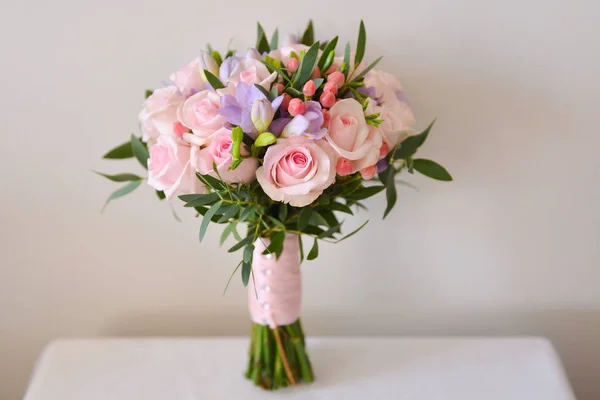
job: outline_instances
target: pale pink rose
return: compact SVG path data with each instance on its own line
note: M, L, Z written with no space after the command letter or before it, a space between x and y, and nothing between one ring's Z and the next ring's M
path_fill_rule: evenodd
M401 85L397 77L389 73L377 70L371 70L364 78L365 87L370 87L374 88L376 96L382 104L394 104L399 102L404 103L407 107L407 111L404 111L405 125L414 125L414 117L404 97Z
M221 74L221 79L226 86L230 83L236 84L234 83L242 82L253 85L254 84L259 84L269 91L271 83L275 81L277 74L276 72L270 73L266 67L261 61L262 57L256 50L250 49L246 55L238 59L232 60L229 62L232 68L227 74ZM221 70L225 70L222 65Z
M157 138L161 135L177 136L174 128L176 129L175 125L178 121L177 116L177 109L183 102L185 98L175 86L164 87L157 89L145 102L142 110L138 117L141 125L142 139L146 141Z
M263 166L256 171L257 180L267 195L275 201L280 201L298 207L302 207L311 203L321 195L325 189L335 182L337 155L324 140L314 140L301 136L294 136L289 138L279 139L275 145L269 147L264 157Z
M150 157L148 163L148 183L157 190L163 191L169 201L176 193L205 193L205 188L195 175L195 171L190 162L191 147L186 143L174 137L162 135L158 138L155 145L149 151Z
M361 169L374 164L378 161L379 151L382 141L381 132L377 129L372 129L367 123L364 116L364 112L360 103L353 99L344 99L339 101L329 110L330 120L328 127L328 134L325 138L333 148L340 156L349 160L353 161L352 173Z
M202 89L204 82L203 77L203 73L200 62L200 58L196 58L190 62L190 63L174 73L170 75L170 79L180 91L183 96L187 97L196 91Z
M193 135L183 134L185 139L197 145L204 145L212 135L225 125L226 120L218 113L220 105L220 97L216 92L209 90L203 90L191 96L180 105L177 111L177 116L179 120L183 125L192 130Z
M231 156L232 144L231 131L223 127L215 133L207 147L200 150L192 150L192 161L197 171L203 175L207 174L216 177L220 176L225 182L232 183L239 182L245 184L254 181L255 177L255 173L258 166L258 160L254 158L244 159L238 167L233 170L228 170L232 162L232 154ZM244 144L242 144L242 155L248 154ZM213 162L217 167L218 175L213 168Z
M380 118L384 121L380 126L384 141L385 141L391 149L396 146L413 133L415 131L411 127L415 122L413 114L408 104L400 101L389 104L385 103L379 108Z

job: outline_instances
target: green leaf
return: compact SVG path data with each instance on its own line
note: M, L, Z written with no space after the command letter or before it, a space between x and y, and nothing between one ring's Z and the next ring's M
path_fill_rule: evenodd
M294 97L301 98L303 98L304 95L303 94L301 91L290 86L290 87L285 88L285 93L289 94Z
M222 204L221 202L218 202L213 205L210 208L203 217L200 227L199 235L199 239L200 243L202 241L205 234L208 226L214 214L215 214Z
M322 226L329 227L329 224L325 218L318 212L313 209L313 211L310 216L309 224L315 226Z
M185 207L196 207L212 203L216 201L220 198L217 193L213 192L213 193L204 194L186 195L179 196L180 200L186 201Z
M350 63L351 51L350 43L347 43L345 49L344 57L343 62L343 68L341 72L345 74L346 76L348 75L349 67Z
M327 57L322 67L320 67L321 71L324 73L330 68L333 63L335 56L335 51L331 51Z
M301 40L301 43L305 45L310 46L314 43L314 32L313 23L310 19L306 29L305 30Z
M384 56L381 56L378 58L369 65L368 67L361 71L361 73L356 76L352 81L352 82L356 82L366 75L371 70L380 62L383 57Z
M302 237L300 234L298 238L299 244L300 262L301 263L303 262L305 257L304 255L304 251Z
M204 68L204 73L207 81L215 90L224 88L225 87L218 77L217 77L209 71L205 69Z
M221 65L223 61L221 56L219 52L218 51L214 51L210 53L212 54L211 55L217 63L218 67L219 66Z
M316 89L320 89L318 88L323 84L324 80L323 78L317 78L313 79L313 80Z
M257 147L262 147L267 146L273 144L277 141L277 139L275 135L269 132L262 132L256 139L254 145Z
M338 243L346 239L347 239L355 234L361 230L369 221L367 219L367 221L360 226L360 227L353 231L349 234L343 237L337 241Z
M224 229L220 238L220 245L222 246L227 239L229 235L233 232L235 225L234 227L234 223L230 223Z
M267 216L270 221L275 225L280 228L280 229L285 230L285 225L280 221L276 218L272 216L268 215L270 216Z
M435 162L431 160L425 159L413 159L413 168L422 174L433 179L444 181L453 181L451 176L444 167Z
M234 237L237 241L241 241L242 239L242 238L237 231L237 222L233 221L229 224L233 226L232 231Z
M216 222L221 223L222 223L227 221L236 215L239 209L238 205L236 204L231 204L223 214L221 218Z
M134 155L143 167L147 169L147 165L149 157L149 152L145 145L136 137L132 133L131 138L131 147Z
M93 171L93 172L110 180L114 182L119 182L132 181L143 180L143 178L133 174L127 173L118 174L114 175L110 175L98 172L97 171Z
M251 243L253 239L253 237L254 236L250 235L240 241L230 248L228 251L230 253L234 252L240 249L249 243Z
M339 232L341 227L341 223L331 227L326 231L322 233L318 236L319 239L326 238L334 238L334 234Z
M164 200L166 197L165 193L162 191L158 191L157 189L156 194L159 199L160 200Z
M277 259L281 256L283 249L285 237L285 232L281 231L275 233L270 236L270 241L269 245L263 252L263 254L267 254L274 253Z
M341 212L353 215L353 213L351 209L346 205L341 203L335 202L330 202L327 207L332 210Z
M108 159L124 159L133 157L133 152L131 146L131 141L122 144L112 149L103 156L103 158Z
M284 221L287 219L288 213L288 205L284 203L280 203L278 212L278 216L280 221Z
M243 261L240 261L230 276L230 277L228 281L224 290L223 295L225 295L227 291L229 285L231 281L231 280L241 265L242 265Z
M357 190L350 195L349 194L348 199L354 200L362 200L371 197L385 189L385 186L377 185L376 186L372 186L361 188Z
M329 57L331 52L334 52L339 38L338 36L337 36L327 43L322 52L322 54L318 62L318 65L321 70L321 71L326 72L325 71L324 67L328 57Z
M267 53L270 51L270 47L266 36L263 31L263 35L259 38L259 42L257 44L257 49L260 54Z
M313 245L307 256L307 260L313 260L318 257L319 250L318 247L318 239L316 238L315 237Z
M386 217L393 208L397 200L397 190L395 184L395 179L396 171L393 165L390 165L381 175L385 181L384 183L386 187L386 196L387 204L386 208L384 212L383 219L387 218Z
M101 212L103 212L106 207L109 203L111 201L118 198L123 196L131 192L137 188L141 183L141 179L136 181L132 181L126 185L117 190L110 195L105 204L103 207Z
M250 263L242 263L242 279L243 285L246 287L248 285L249 279L252 269L252 268Z
M241 213L239 217L239 221L241 222L245 222L248 219L252 219L252 218L254 214L254 210L251 206L247 206Z
M199 173L196 173L196 175L200 181L210 188L217 190L227 189L226 188L226 183L225 183L218 179L210 175L203 175Z
M245 246L243 253L243 259L244 263L246 263L251 264L253 256L254 246L253 244L248 244L250 245Z
M360 24L356 50L354 64L355 67L359 65L363 58L365 53L366 45L366 32L363 19Z
M256 46L254 47L258 48L260 43L260 41L263 35L265 35L265 32L260 22L257 22L257 35Z
M311 215L313 211L314 210L310 207L306 207L302 208L298 216L298 220L297 224L298 230L303 231L307 226L310 220Z
M262 85L258 84L254 84L254 86L262 92L267 98L267 99L271 99L271 93L265 89Z
M147 99L153 94L153 90L148 89L146 90L145 91L145 99Z
M311 76L317 64L317 59L319 48L319 42L315 42L308 50L302 59L301 58L300 64L296 73L295 85L294 85L297 89L302 87Z
M287 74L280 68L266 61L261 61L264 65L276 72L277 72L279 76L280 76L288 83L292 82L291 81L291 80Z
M272 36L270 44L270 48L274 50L275 49L277 49L278 45L279 35L278 28L276 28Z
M405 159L413 155L417 150L426 140L431 129L436 121L434 120L423 132L417 135L409 137L402 142L398 148L394 151L393 158L396 159Z

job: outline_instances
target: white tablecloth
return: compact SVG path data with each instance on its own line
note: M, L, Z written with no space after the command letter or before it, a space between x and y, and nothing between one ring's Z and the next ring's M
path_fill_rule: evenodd
M313 338L307 341L317 380L312 384L270 393L257 388L242 376L247 362L248 339L244 338L158 338L154 339L124 339L58 340L47 346L37 363L25 400L239 400L281 398L292 399L337 399L484 400L574 400L573 395L560 362L550 342L540 338Z

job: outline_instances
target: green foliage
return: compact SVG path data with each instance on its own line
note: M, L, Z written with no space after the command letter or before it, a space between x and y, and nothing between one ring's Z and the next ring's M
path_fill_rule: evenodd
M205 69L204 68L204 73L206 78L208 82L215 90L225 88L225 87L218 77L217 77L209 71Z
M114 175L110 175L102 173L96 171L92 171L99 175L104 177L114 182L119 182L132 181L143 180L143 178L133 174L127 173L118 174Z
M131 147L134 155L139 162L143 167L147 169L147 165L149 157L149 153L146 146L140 139L136 137L132 133L131 138Z
M444 167L433 161L426 159L413 159L413 168L417 171L424 175L436 180L445 181L453 181L451 176Z
M315 237L313 245L307 256L307 260L313 260L317 258L318 256L319 251L318 246L318 239L316 238Z
M356 50L354 63L354 67L358 66L362 60L364 56L366 47L366 32L363 20L361 20L360 24Z
M426 140L428 136L431 129L435 123L435 119L424 131L417 135L409 137L403 141L400 145L393 153L393 158L397 160L398 159L405 159L412 156L417 150Z
M319 42L315 42L311 46L306 53L301 59L299 64L298 69L294 75L294 87L298 89L302 88L304 84L308 81L312 74L317 64L317 60L319 48Z
M123 159L130 158L134 157L131 145L131 141L128 141L112 149L103 156L103 158L108 159Z
M270 44L270 48L273 50L277 49L278 48L279 34L278 29L276 28L272 36Z
M270 145L275 143L277 140L276 136L269 132L262 132L256 139L254 146L258 147L262 147Z
M303 34L301 41L302 44L309 46L313 45L314 41L314 29L312 20L309 20L309 22Z
M118 198L130 193L131 192L137 188L141 184L141 180L135 180L137 181L132 181L130 182L126 185L117 190L110 195L105 204L103 207L101 212L103 212L106 207L109 203L111 201Z

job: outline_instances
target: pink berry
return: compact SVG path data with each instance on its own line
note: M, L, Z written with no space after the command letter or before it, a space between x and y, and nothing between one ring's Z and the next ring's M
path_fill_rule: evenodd
M285 93L284 95L283 93L283 98L281 106L284 109L288 109L290 101L292 100L292 98L289 94Z
M351 174L352 172L352 161L345 158L340 158L337 163L336 168L336 173L341 176L346 176Z
M316 91L316 86L313 80L309 80L304 86L302 91L304 95L310 97L314 95Z
M323 109L322 112L324 118L323 125L321 126L325 127L328 126L331 119L331 116L328 110Z
M335 104L336 100L335 96L332 92L328 91L324 91L321 95L319 100L323 107L328 108L332 107Z
M295 98L290 101L288 108L288 112L293 116L304 114L306 107L304 103L301 99Z
M368 180L372 179L375 175L377 172L377 166L375 165L373 165L360 170L360 173L363 179Z
M279 95L281 95L283 93L284 89L284 85L280 83L278 83L274 85L277 89L278 96Z
M286 65L287 70L292 73L296 71L299 65L299 60L295 58L291 58Z
M176 136L178 137L182 137L184 133L190 132L189 131L189 129L179 122L174 122L173 125L173 130Z
M335 71L328 76L327 79L328 82L332 82L336 84L339 87L343 86L343 85L345 81L345 77L343 73L339 71Z
M332 82L327 82L325 85L323 90L332 92L333 94L337 94L338 92L338 86L336 83Z
M337 71L337 70L336 66L332 65L326 70L325 74L327 75L331 74L336 71Z
M312 75L311 76L312 79L316 79L321 77L321 72L319 67L317 65L313 71Z
M382 147L381 145L379 157L380 159L385 157L389 152L389 146L386 144L388 143L383 142Z

